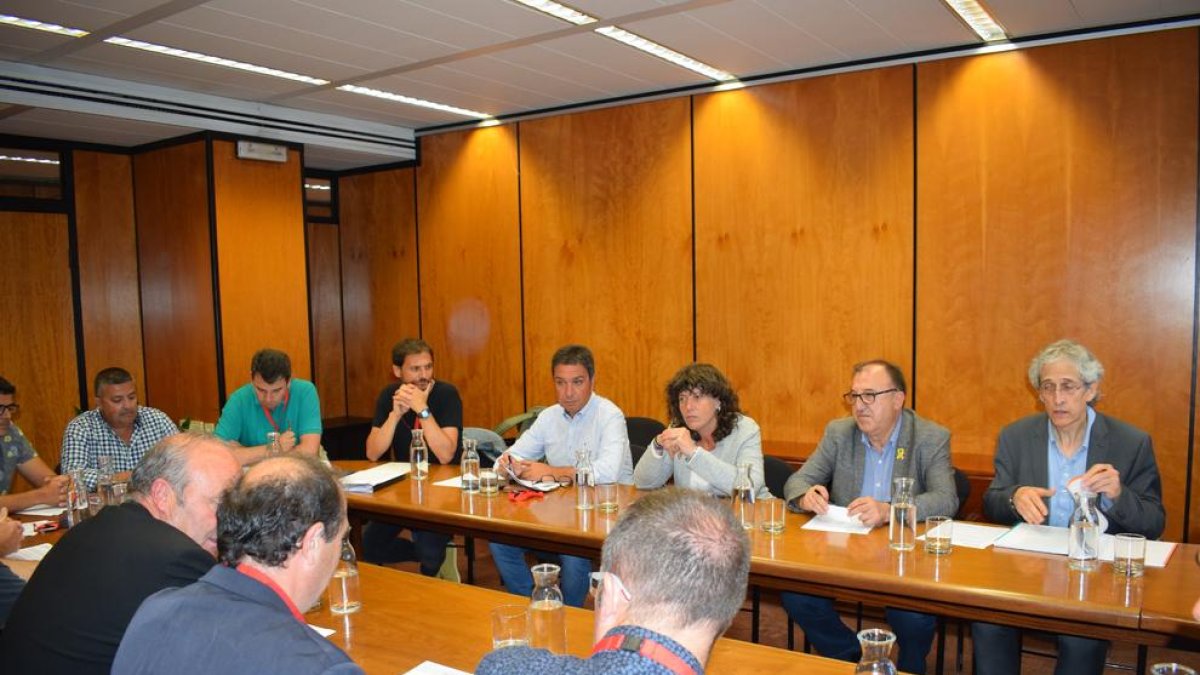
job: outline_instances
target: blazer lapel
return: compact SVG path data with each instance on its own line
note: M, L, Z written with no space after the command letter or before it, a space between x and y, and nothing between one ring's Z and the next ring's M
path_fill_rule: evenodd
M1033 471L1032 485L1044 487L1049 487L1048 451L1049 435L1048 429L1049 425L1049 416L1044 413L1041 417L1041 422L1037 427L1030 441L1031 445L1026 451L1033 461L1029 462Z
M850 440L851 444L854 471L853 474L853 483L849 488L849 493L856 497L860 494L862 487L865 468L865 454L868 450L862 440L862 432L856 425L852 425L850 432L851 436Z
M914 431L914 420L913 413L908 409L903 409L900 421L900 429L898 435L892 474L893 478L898 477L914 477L913 450L911 446L915 444ZM918 493L923 491L923 486L916 486Z
M1106 418L1098 410L1095 414L1095 419L1091 429L1091 433L1089 438L1087 468L1099 463L1108 463L1110 451Z

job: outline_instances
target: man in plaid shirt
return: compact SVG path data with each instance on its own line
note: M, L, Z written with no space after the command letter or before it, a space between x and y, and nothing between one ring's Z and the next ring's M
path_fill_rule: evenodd
M64 474L82 468L89 490L95 489L100 456L106 455L112 458L112 470L116 473L129 472L139 463L146 451L161 439L179 433L178 428L165 413L157 409L138 405L136 388L129 371L113 366L101 371L93 378L97 407L81 414L69 422L64 433L61 449L62 470Z

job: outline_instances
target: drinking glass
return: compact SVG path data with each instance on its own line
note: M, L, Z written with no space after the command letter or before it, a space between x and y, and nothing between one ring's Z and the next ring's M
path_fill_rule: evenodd
M1139 577L1143 575L1146 544L1146 538L1141 534L1121 533L1114 536L1114 560L1113 567L1116 574L1131 577Z
M597 509L602 512L610 513L618 510L619 506L617 494L617 485L613 483L602 483L595 486Z
M935 555L945 555L952 552L953 519L946 516L932 516L926 519L926 527L924 548L926 552Z
M761 530L768 534L774 535L782 533L785 528L785 510L783 500L772 497L763 497L756 502L756 520Z
M529 629L527 605L508 604L494 608L491 613L493 650L507 647L524 646L529 645Z

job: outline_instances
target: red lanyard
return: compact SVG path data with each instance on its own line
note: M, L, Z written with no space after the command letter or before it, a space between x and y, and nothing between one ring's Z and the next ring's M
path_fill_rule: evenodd
M592 651L593 655L604 651L619 650L637 653L659 664L677 675L695 675L696 671L683 659L658 642L648 637L641 637L629 634L613 634L603 638L595 644Z
M265 417L272 426L276 432L280 432L280 427L276 422L270 410L269 410L260 402L260 407L264 413ZM290 396L290 384L285 392L282 404L285 418L286 416L286 408L289 402Z

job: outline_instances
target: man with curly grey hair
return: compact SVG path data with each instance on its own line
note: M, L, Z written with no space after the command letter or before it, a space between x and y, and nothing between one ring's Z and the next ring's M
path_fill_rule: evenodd
M984 513L993 521L1004 524L1021 522L1066 527L1075 506L1068 484L1078 479L1080 488L1099 495L1099 509L1107 517L1109 533L1136 532L1152 539L1161 536L1165 523L1161 483L1149 434L1094 409L1105 368L1085 346L1070 340L1060 340L1047 346L1031 362L1027 376L1046 411L1011 423L1000 432L995 458L995 476L984 497ZM981 675L1018 672L1020 667L1020 630L981 622L972 625L976 670ZM1103 672L1108 641L1059 634L1057 675L1096 674Z
M478 675L541 673L577 674L590 673L649 673L666 672L702 674L713 643L726 630L745 599L750 560L750 541L726 503L699 492L680 488L669 488L644 495L627 510L603 544L594 622L596 640L588 659L527 647L507 647L488 654L475 670Z
M226 495L218 510L218 547L222 563L188 587L163 591L147 598L134 617L117 652L113 674L170 672L180 674L285 672L290 673L362 673L343 651L308 627L301 613L315 603L336 568L347 527L345 495L329 470L313 457L292 454L262 461L249 469Z

